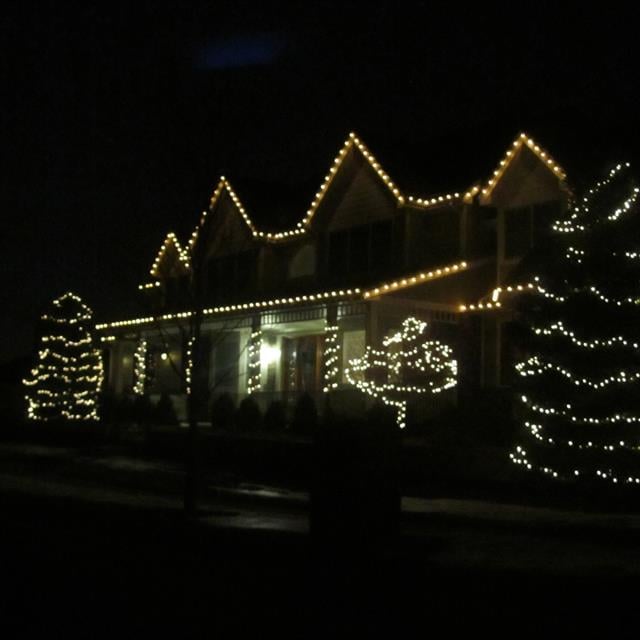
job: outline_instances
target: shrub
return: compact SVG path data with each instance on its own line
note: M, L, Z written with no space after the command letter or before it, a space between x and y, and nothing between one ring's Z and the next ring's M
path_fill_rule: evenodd
M119 401L111 391L106 391L102 393L100 400L100 408L99 413L101 422L108 424L112 424L120 421L119 410Z
M269 406L264 416L263 423L264 429L270 431L281 431L285 429L286 423L286 412L284 404L279 401L273 401Z
M235 422L236 426L239 430L246 431L259 428L261 421L261 414L260 409L255 399L251 396L246 396L241 402L235 414Z
M396 418L396 409L381 402L377 402L366 412L366 423L370 432L378 434L395 433L398 429Z
M228 393L222 393L213 401L211 412L211 419L212 427L223 429L231 429L234 424L234 415L236 410L234 402L230 394Z
M163 393L154 409L153 414L154 422L158 424L176 426L178 423L176 412L171 397L166 393Z
M114 420L119 423L130 423L134 421L134 404L131 398L124 396L116 400L114 415Z
M153 419L154 408L150 401L148 396L144 395L137 395L133 401L132 414L133 421L141 425L149 424Z
M291 426L293 432L301 434L312 434L316 432L318 424L318 414L315 402L312 396L307 393L303 393L297 400L294 410L294 414Z

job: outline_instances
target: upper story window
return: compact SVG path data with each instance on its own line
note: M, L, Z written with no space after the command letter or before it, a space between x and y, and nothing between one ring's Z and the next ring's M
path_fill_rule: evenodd
M371 273L384 273L392 264L393 251L395 242L393 220L387 220L333 232L329 235L328 262L328 273L336 278L346 278L351 275Z

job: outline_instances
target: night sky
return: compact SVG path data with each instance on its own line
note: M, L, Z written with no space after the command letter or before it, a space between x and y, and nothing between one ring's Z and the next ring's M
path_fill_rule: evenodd
M456 10L453 2L439 8L431 3L368 4L345 2L303 2L296 8L263 2L260 8L240 1L201 3L16 3L0 16L2 47L2 233L0 237L4 275L1 293L0 363L32 352L35 320L50 299L70 289L81 295L101 319L139 313L135 296L166 233L173 230L183 238L190 232L221 174L227 176L252 216L265 227L277 228L301 217L348 132L355 129L399 186L418 196L466 187L473 180L487 177L515 135L525 129L567 169L571 182L580 185L617 159L634 159L640 176L637 73L638 36L635 20L619 11L561 14L556 3L517 4L518 11Z

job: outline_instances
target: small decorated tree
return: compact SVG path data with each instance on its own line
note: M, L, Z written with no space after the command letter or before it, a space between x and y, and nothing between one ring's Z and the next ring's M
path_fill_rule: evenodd
M400 428L406 427L407 405L410 398L426 394L436 394L454 387L457 381L457 363L450 348L436 340L426 340L427 323L410 317L403 321L401 330L383 341L384 351L367 347L363 356L350 361L345 373L348 382L365 393L381 400L386 404L395 407L397 412L397 423Z
M80 421L98 421L98 395L102 384L103 374L100 351L95 347L92 335L92 312L79 297L71 293L67 293L53 301L49 309L41 318L41 333L37 364L31 372L31 377L23 381L26 389L27 415L29 419L39 421L57 420Z
M528 290L520 302L523 330L520 341L521 361L517 363L519 412L522 424L522 437L511 457L512 461L530 470L536 470L555 478L606 481L615 484L640 484L640 236L640 229L637 203L639 192L629 176L628 165L619 165L578 200L566 218L553 224L554 236L534 287Z

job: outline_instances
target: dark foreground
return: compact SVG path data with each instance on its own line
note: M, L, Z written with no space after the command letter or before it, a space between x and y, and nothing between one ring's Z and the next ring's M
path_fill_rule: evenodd
M4 637L168 637L208 637L222 629L240 638L254 632L320 637L345 629L357 635L409 631L426 636L482 626L511 635L542 630L578 630L600 626L613 638L632 631L639 593L637 570L610 575L582 570L555 572L553 553L571 552L571 536L558 546L549 545L554 533L511 531L511 536L526 535L533 545L546 546L546 553L532 547L532 557L546 557L548 565L518 570L497 569L481 561L469 567L435 562L447 544L447 523L440 524L438 532L406 534L387 547L350 549L326 548L302 533L211 526L206 513L197 521L186 521L175 508L144 508L8 492L0 495L2 512L0 571L3 587L0 616ZM627 537L620 540L620 553L636 556L636 543ZM478 537L496 535L479 527L469 533ZM594 540L604 550L613 541Z

